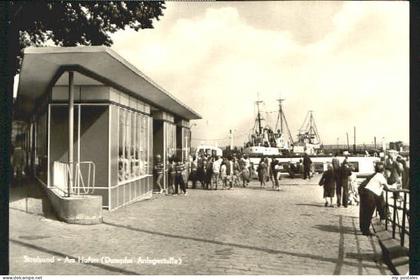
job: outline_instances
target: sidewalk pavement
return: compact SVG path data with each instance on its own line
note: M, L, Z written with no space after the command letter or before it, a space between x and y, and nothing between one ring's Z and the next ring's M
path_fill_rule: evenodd
M257 182L253 181L248 188L236 188L232 190L188 190L188 196L172 196L156 195L150 200L138 202L112 212L104 211L104 223L97 225L72 225L38 215L28 213L18 207L10 209L10 260L11 274L199 274L265 274L284 275L299 274L321 275L342 274L371 275L392 274L383 262L377 238L362 236L358 229L358 207L340 208L323 207L322 187L318 186L319 175L309 181L301 179L285 179L281 181L282 191L273 191L269 182L266 188L260 188ZM54 263L35 263L47 258ZM155 263L165 258L167 263ZM75 263L65 262L67 256L67 262L75 258Z

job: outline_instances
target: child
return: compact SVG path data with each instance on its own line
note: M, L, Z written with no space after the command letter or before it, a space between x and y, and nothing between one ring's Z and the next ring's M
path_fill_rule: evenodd
M358 188L357 181L357 177L355 173L353 172L351 176L349 178L349 205L359 205L359 197L357 189Z
M333 202L333 198L335 193L336 185L336 178L333 169L333 167L330 163L328 166L328 170L324 172L319 183L320 186L323 186L324 190L323 197L325 200L325 205L323 206L327 207L328 205L328 197L330 200L330 207L334 207Z

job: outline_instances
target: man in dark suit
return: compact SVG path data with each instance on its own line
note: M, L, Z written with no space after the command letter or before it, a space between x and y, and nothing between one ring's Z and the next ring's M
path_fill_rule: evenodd
M304 179L309 179L311 178L311 174L310 173L312 161L311 160L307 153L305 152L303 159L304 173Z

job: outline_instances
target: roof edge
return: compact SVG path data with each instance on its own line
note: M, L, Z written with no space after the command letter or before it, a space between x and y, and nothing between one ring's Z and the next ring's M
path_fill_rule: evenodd
M196 119L202 119L202 116L190 107L163 88L142 72L136 67L111 48L106 46L79 46L69 47L51 46L46 47L28 47L24 49L24 58L26 54L39 54L56 53L54 54L63 53L93 53L102 52L106 53L122 64L137 75L145 80L173 100L197 117Z

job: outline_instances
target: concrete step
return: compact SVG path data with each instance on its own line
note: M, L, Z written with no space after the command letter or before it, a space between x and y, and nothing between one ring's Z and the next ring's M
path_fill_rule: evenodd
M44 216L48 218L55 218L54 212L50 202L46 195L39 185L32 183L33 184L28 184L22 187L12 187L10 190L9 209L14 210L21 211L30 214Z
M402 256L391 260L395 267L398 267L403 266L407 264L409 264L409 257L407 256Z
M26 197L27 198L22 198L9 203L9 208L15 210L23 211L27 213L38 215L43 215L43 206L42 199L38 198Z
M409 272L408 266L409 260L408 249L402 246L398 240L392 238L392 233L386 230L383 224L380 223L378 219L372 221L372 226L379 240L382 250L384 258L388 264L393 273L400 275L404 275Z

